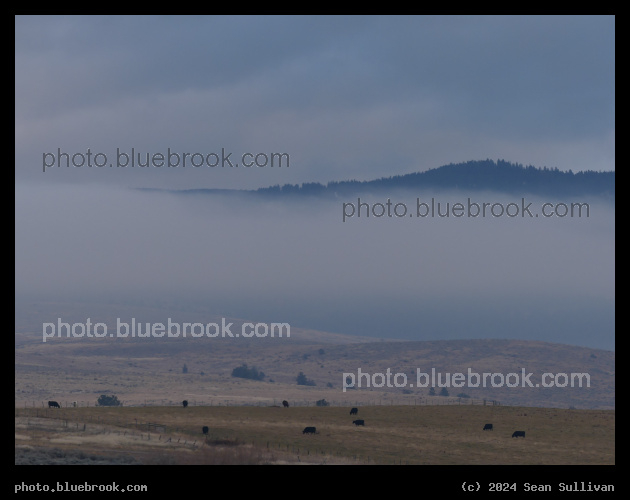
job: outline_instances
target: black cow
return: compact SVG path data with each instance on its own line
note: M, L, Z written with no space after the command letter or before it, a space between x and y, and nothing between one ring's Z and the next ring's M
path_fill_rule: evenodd
M202 428L202 432L205 436L206 435L208 434L209 428L207 426L203 426Z
M483 429L484 431L487 430L493 430L493 424L485 424Z
M364 420L353 420L355 421L351 422L357 426L364 426Z
M525 437L525 431L516 431L512 434L512 438L517 437Z
M285 399L282 403L285 408L289 407L289 404Z
M58 402L54 401L48 401L48 407L51 408L61 408Z
M356 415L358 412L358 408L355 407L350 410L350 415Z
M182 403L182 404L185 409L188 405L188 401L186 400L185 399Z
M308 433L312 434L316 434L316 427L305 427L304 431L303 429L303 434L307 434Z

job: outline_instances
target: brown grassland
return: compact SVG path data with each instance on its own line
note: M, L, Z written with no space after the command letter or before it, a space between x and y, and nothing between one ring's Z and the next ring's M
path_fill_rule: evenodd
M565 409L467 405L409 406L361 406L357 416L350 416L348 407L254 407L250 406L142 407L99 407L50 409L16 408L16 459L31 450L56 449L58 454L77 452L92 456L106 456L115 462L125 457L141 464L282 464L286 463L323 464L483 465L488 464L519 465L615 464L615 415L613 410L569 410ZM316 426L317 434L302 434L304 426ZM514 430L525 430L526 438L511 438ZM365 427L351 424L356 417L365 420ZM493 423L494 431L482 431L485 423ZM202 434L202 426L209 426L208 436Z
M65 321L83 322L87 316L82 307L53 304L16 311L15 357L15 463L260 464L516 464L615 464L615 352L535 341L490 339L416 342L374 339L292 328L290 338L75 338L63 335L42 341L42 323L61 316ZM416 383L416 371L434 368L441 373L466 373L467 367L479 372L508 373L533 372L532 383L543 373L589 372L590 387L451 387L449 396L432 396ZM343 390L346 373L383 373L388 369L408 376L407 387L365 387ZM115 332L116 315L127 319L143 311L114 308L91 312L92 322L103 321ZM232 377L232 370L244 364L264 372L263 381ZM122 407L96 407L101 394L118 396ZM190 314L173 320L210 321L206 314ZM296 377L300 371L316 385L297 385ZM159 311L147 311L145 317L153 321L160 318ZM318 434L301 434L305 426L316 426ZM48 400L58 401L62 409L47 409ZM527 432L525 438L511 438L515 429ZM364 428L352 425L355 418L366 420ZM360 409L357 417L348 415L352 405ZM493 423L494 431L482 431L485 423ZM210 428L207 438L200 432L204 425ZM243 320L235 320L234 331L238 331ZM323 398L330 406L315 406ZM281 407L284 399L290 401L290 408Z

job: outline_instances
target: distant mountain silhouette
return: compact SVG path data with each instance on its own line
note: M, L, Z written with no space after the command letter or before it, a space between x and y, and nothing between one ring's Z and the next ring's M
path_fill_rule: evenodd
M451 164L422 172L400 175L363 182L354 180L330 182L326 185L315 183L305 183L301 185L279 185L258 189L257 193L273 195L281 194L332 195L349 195L364 192L378 192L394 190L417 190L421 189L442 190L464 190L469 191L488 190L509 193L551 195L591 195L609 197L614 197L615 185L615 172L602 172L590 171L582 172L562 171L545 167L539 168L512 163L502 160L494 161L489 159L484 161L469 161L465 163Z
M337 198L341 196L349 196L367 193L379 194L396 190L407 190L411 191L430 190L493 191L519 195L590 196L603 197L614 201L615 191L615 172L583 171L578 172L564 171L554 168L527 166L502 160L495 161L487 159L479 161L451 164L421 172L381 178L369 181L348 180L344 181L333 181L326 184L312 183L277 185L250 191L215 189L194 189L184 191L188 193L226 194L247 193L270 198L283 197L301 197L308 196Z

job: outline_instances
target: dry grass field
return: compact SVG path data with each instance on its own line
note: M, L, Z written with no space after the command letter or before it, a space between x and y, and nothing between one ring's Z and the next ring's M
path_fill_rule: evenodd
M16 464L52 463L181 464L432 464L436 465L511 464L615 464L615 352L541 342L496 339L408 342L379 340L292 328L290 338L91 338L55 337L42 342L41 322L59 316L66 321L81 321L82 307L51 304L48 309L31 309L16 318L15 349L15 438ZM534 372L533 383L544 372L589 372L591 387L518 388L504 387L451 387L449 396L430 396L427 387L416 386L416 370L465 373L467 366L479 372ZM347 373L383 373L387 370L408 375L409 386L362 387L344 391L342 384ZM244 364L264 372L263 381L232 377L232 370ZM126 318L135 313L112 308L91 319L113 325L115 313ZM123 404L119 407L96 407L101 394L116 395ZM357 405L364 427L354 426L348 408ZM302 371L315 385L297 385L296 376ZM209 321L207 316L184 315L188 321ZM305 426L316 426L318 434L301 434ZM515 429L526 431L526 438L510 438ZM59 401L62 409L47 409L48 400ZM481 431L485 423L493 423L494 431ZM200 432L204 425L211 429L207 437ZM281 401L289 400L290 408L282 408ZM330 406L316 406L323 399ZM470 397L458 397L460 390Z
M92 456L108 456L114 461L126 460L144 464L209 464L214 463L253 464L307 463L322 464L483 465L602 465L615 463L615 413L610 410L575 410L519 407L442 405L438 406L360 406L358 416L350 416L348 407L256 407L246 406L214 407L104 407L48 409L16 408L16 459L30 450L53 449ZM302 434L305 426L316 426L317 434ZM511 438L515 430L525 430L526 438ZM358 418L365 420L365 426L354 426L351 421ZM494 431L482 431L485 423L493 423ZM202 434L202 426L210 428L207 437Z
M417 372L430 373L432 369L441 374L467 373L468 368L477 373L521 374L523 369L532 374L531 382L539 384L542 373L589 373L591 387L515 387L499 386L448 388L451 399L462 392L476 400L494 400L506 405L591 409L614 409L615 352L539 342L496 340L409 342L365 340L316 332L295 330L289 339L158 339L58 338L42 342L40 335L24 333L16 334L15 369L15 403L17 407L40 406L48 400L56 400L65 405L76 401L82 406L94 405L100 394L116 394L125 405L161 405L178 404L184 399L202 405L276 404L286 398L306 406L323 398L337 406L359 404L388 405L423 404L428 402L429 388L417 386ZM385 373L388 369L394 374L404 374L408 383L401 388L390 384L382 387L366 386L365 379L358 390L343 390L344 373L354 374L359 381L359 372L371 374ZM232 370L244 364L264 372L265 378L260 381L232 377ZM295 377L302 371L315 386L297 386Z

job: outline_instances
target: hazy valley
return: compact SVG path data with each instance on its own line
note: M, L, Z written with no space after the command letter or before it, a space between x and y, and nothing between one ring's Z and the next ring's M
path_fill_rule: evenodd
M277 404L285 398L302 405L312 405L323 398L334 404L442 404L462 393L474 400L495 400L504 405L538 406L564 408L612 409L615 405L615 352L554 343L502 339L423 341L386 340L291 328L289 336L237 337L244 320L229 319L233 336L144 338L116 338L117 321L131 323L131 317L140 313L150 323L158 322L159 311L154 309L127 309L103 306L91 322L108 324L107 338L65 335L44 339L40 333L22 331L15 335L16 406L39 406L50 399L93 406L100 394L115 394L127 405L156 404L180 404L183 399L205 405ZM85 320L76 304L49 304L71 325ZM586 380L557 378L557 387L542 387L542 373L561 374L588 373L590 387L586 387ZM244 364L265 374L261 381L234 377L231 372ZM182 318L202 324L223 320L198 313L189 312L169 319L175 324ZM430 385L435 385L437 394L445 385L450 397L429 397ZM466 375L466 380L456 381L461 387L454 387L449 383L456 372ZM301 372L315 385L298 385L295 378ZM343 382L348 373L353 375L357 387L353 389ZM475 374L499 374L493 379L468 378ZM385 374L391 373L389 380L375 374Z

